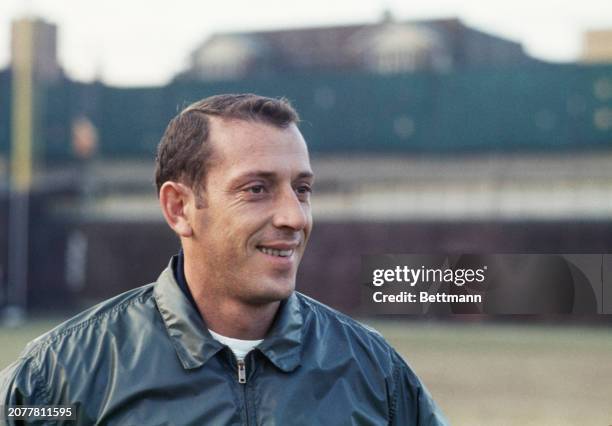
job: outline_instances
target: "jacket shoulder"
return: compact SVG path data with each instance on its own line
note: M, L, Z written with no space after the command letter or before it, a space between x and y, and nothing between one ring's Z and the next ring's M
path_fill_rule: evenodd
M388 396L388 416L390 425L436 425L443 426L447 424L442 413L433 400L429 392L412 369L393 347L389 345L379 332L305 295L297 294L303 309L304 325L304 332L311 337L307 339L317 352L317 357L337 365L338 359L349 359L356 364L368 385L384 380L385 391ZM358 381L353 381L351 386L357 386ZM344 369L343 376L348 377Z
M375 329L354 319L347 315L310 297L298 292L296 292L300 304L315 315L320 316L320 319L334 323L336 323L342 327L350 328L359 334L373 338L384 340L382 334ZM308 315L306 312L306 318Z
M296 293L303 309L304 320L306 328L320 328L324 336L319 337L331 339L335 341L342 340L352 348L360 350L376 360L377 364L383 362L390 367L394 363L395 351L393 348L377 330L350 317L318 301L300 293Z
M28 343L17 360L0 372L0 404L18 404L43 405L55 403L58 396L50 393L51 382L62 382L69 379L66 374L75 374L84 365L84 361L95 359L105 339L111 338L107 332L110 323L116 328L133 327L127 318L134 319L147 311L143 307L152 296L152 283L124 293L102 302L82 312ZM58 386L59 389L66 390L67 386ZM65 366L72 366L66 370Z
M77 333L86 329L100 326L101 324L122 316L125 311L133 307L145 304L152 296L153 284L148 284L143 286L130 290L94 305L62 323L28 343L28 344L19 358L26 358L34 356L42 350L46 348L60 343L65 344Z

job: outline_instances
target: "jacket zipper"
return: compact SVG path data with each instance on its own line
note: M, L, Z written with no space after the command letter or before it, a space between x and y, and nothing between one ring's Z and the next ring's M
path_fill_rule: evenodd
M249 413L247 397L247 383L246 364L244 359L240 359L236 358L238 370L238 384L242 385L244 405L246 421L247 426L249 425Z
M242 384L246 384L247 381L246 376L246 368L245 364L244 359L239 359L237 360L238 372L238 383Z

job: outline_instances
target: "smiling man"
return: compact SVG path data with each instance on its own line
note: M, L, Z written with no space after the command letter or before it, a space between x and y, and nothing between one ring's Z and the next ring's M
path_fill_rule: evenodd
M295 291L296 272L312 229L310 201L313 177L306 144L297 126L299 117L287 101L247 94L214 96L191 105L171 121L158 147L156 181L163 217L180 239L182 249L155 283L140 287L97 305L30 343L19 360L0 373L0 390L4 407L32 406L71 407L76 413L76 424L145 425L442 425L446 422L421 382L397 353L376 332ZM10 424L18 421L4 413L4 420Z
M169 225L180 236L184 254L184 275L199 311L210 329L228 336L254 339L263 337L270 326L281 300L287 299L294 291L297 269L312 227L310 196L313 178L305 142L295 124L298 116L286 105L279 103L279 117L266 118L248 110L225 116L202 113L212 106L232 98L221 97L199 103L189 108L171 124L160 148L157 179L162 210ZM191 183L182 165L164 159L177 158L172 145L184 124L208 129L209 146L205 156L197 161L197 172L205 174L203 186L199 175ZM272 108L275 104L270 102L269 106L253 104L259 108ZM237 97L245 101L254 99Z

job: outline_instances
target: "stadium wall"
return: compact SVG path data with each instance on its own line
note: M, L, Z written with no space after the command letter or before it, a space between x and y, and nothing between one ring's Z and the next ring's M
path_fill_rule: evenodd
M358 74L295 75L268 79L255 79L208 83L175 82L163 87L139 88L116 88L97 83L87 85L68 81L47 88L40 93L42 116L41 121L44 151L47 162L74 161L70 138L71 124L78 116L86 116L97 127L99 134L99 157L111 159L151 157L169 119L188 104L203 97L224 92L252 92L273 96L286 96L296 105L303 119L302 130L314 153L398 153L424 153L451 154L486 151L542 151L610 149L612 141L612 65L536 65L503 69L474 69L446 74L405 74L390 76ZM7 155L10 122L8 80L6 71L0 78L0 154Z

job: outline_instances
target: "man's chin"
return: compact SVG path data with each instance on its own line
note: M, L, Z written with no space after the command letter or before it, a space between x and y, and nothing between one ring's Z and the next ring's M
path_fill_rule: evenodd
M267 305L271 303L278 302L282 301L290 297L293 293L295 289L295 284L288 284L282 285L276 284L269 287L261 290L254 294L249 295L248 299L246 302L251 305Z

